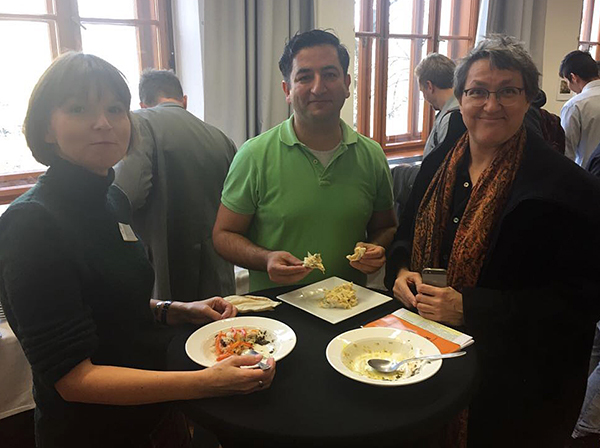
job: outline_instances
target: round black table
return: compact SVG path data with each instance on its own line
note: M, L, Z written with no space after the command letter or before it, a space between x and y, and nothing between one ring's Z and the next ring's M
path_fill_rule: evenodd
M356 382L340 374L329 365L325 355L326 345L338 334L358 327L398 309L400 304L394 300L334 325L284 302L273 311L254 314L285 322L294 330L297 336L297 343L293 351L277 364L275 378L270 388L253 394L181 402L182 409L191 420L215 433L224 448L253 446L272 447L303 446L352 447L421 446L446 423L467 406L476 381L476 362L475 351L469 347L467 356L444 362L437 374L427 380L413 385L393 387L379 387ZM200 368L185 355L184 344L189 332L178 335L173 341L170 352L169 369L192 370ZM294 286L275 288L255 293L272 298L297 288Z

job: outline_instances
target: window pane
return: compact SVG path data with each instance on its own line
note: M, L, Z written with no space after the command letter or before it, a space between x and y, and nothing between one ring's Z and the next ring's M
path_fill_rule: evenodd
M354 129L358 129L358 94L359 70L359 60L360 42L360 38L355 38L355 56L354 61L353 74L352 78L354 83L353 108L353 125Z
M600 38L599 32L600 22L600 0L596 0L595 2L592 20L591 41L598 41Z
M419 92L417 83L413 73L415 67L423 57L426 47L424 39L389 39L388 66L387 111L386 136L391 136L407 134L415 137L418 132L421 117L422 104L419 100Z
M138 86L140 71L137 42L136 27L131 26L109 25L101 25L85 24L86 29L81 28L82 38L82 47L84 52L94 54L108 61L121 71L127 79L132 96L131 109L138 109L139 101Z
M376 0L355 0L355 31L376 31ZM363 2L367 8L369 13L370 20L365 21L365 23L361 23L361 15L363 11Z
M582 17L582 23L580 29L580 33L579 40L582 41L588 40L586 37L587 33L588 23L589 23L586 16L586 11L588 10L588 6L589 0L584 0L583 2Z
M47 14L47 7L46 0L27 0L23 1L9 0L0 0L0 13L19 14Z
M371 38L355 38L356 48L356 54L354 70L355 91L354 100L354 123L356 128L361 132L370 137L373 137L374 121L374 116L373 112L374 104L375 66L375 39ZM359 117L358 104L359 98L363 99L362 109L361 113L367 115L368 123L364 128L359 125ZM364 87L361 78L361 73L366 73ZM361 91L360 88L364 88L366 92ZM364 67L359 66L364 62ZM366 59L369 55L370 50L370 58ZM361 118L364 120L364 115Z
M375 92L376 70L376 39L369 39L368 41L371 46L370 78L370 89L369 93L370 115L369 135L372 139L374 136L374 121L375 99Z
M420 112L424 110L424 99L422 94L419 90L419 107L417 111L419 113L417 123L417 134L421 135L421 138L423 138L423 140L427 140L427 136L422 136L423 128L424 124L423 119L423 114ZM419 84L415 80L415 84Z
M468 36L469 32L470 12L471 0L442 0L441 4L440 19L440 30L439 34L443 36Z
M389 30L390 34L427 34L428 30L429 8L429 0L417 0L416 2L404 0L390 0L389 19ZM413 11L414 4L417 4Z
M578 49L582 51L589 52L593 55L593 53L591 49L592 46L589 44L585 44L581 43L580 45L579 43L579 47Z
M446 56L455 61L463 57L467 54L470 49L469 41L465 40L453 40L444 40L439 42L439 47L438 52Z
M450 26L452 19L451 6L452 0L441 0L440 19L440 24L439 35L446 36L450 34Z
M596 0L592 5L592 0L583 0L583 6L582 21L579 40L582 41L590 41L595 42L600 39L599 33L600 21L600 1Z
M599 45L593 44L580 44L579 46L579 50L589 52L593 58L597 61L600 60L600 54L598 53L599 47Z
M78 0L79 17L96 18L132 19L137 18L134 0Z
M26 112L30 95L35 84L52 60L52 56L49 35L49 27L47 23L14 21L0 21L0 43L13 43L9 45L1 45L4 65L13 69L0 70L0 84L3 88L0 100L0 174L15 172L45 169L43 165L36 162L26 144L22 129L22 125ZM13 44L18 41L18 45Z

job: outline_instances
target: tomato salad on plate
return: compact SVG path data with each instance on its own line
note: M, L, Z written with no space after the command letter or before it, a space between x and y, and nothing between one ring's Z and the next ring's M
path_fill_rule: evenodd
M215 336L214 351L218 362L233 355L240 355L247 351L252 349L266 357L272 356L275 348L272 338L269 337L267 331L261 329L240 327L242 328L231 328L227 330L219 331Z

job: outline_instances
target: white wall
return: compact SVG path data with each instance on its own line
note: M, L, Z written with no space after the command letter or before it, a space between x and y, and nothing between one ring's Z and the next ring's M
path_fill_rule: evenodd
M565 101L557 101L559 79L558 72L560 63L566 54L578 48L578 40L580 29L583 4L583 0L547 0L547 6L544 49L542 87L547 96L547 102L544 108L558 115Z
M329 28L333 29L340 40L347 48L350 55L349 73L352 75L354 71L355 48L354 25L354 0L314 0L314 6L315 28L325 29ZM341 113L342 119L352 127L354 122L353 113L354 84L356 80L352 79L350 90L350 96L346 101Z

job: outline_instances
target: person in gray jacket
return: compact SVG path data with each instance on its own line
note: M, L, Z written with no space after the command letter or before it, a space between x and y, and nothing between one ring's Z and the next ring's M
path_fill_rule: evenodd
M204 122L186 110L187 102L179 80L172 71L150 69L143 72L139 86L141 109L132 113L141 135L141 144L116 166L116 185L124 191L132 204L134 229L146 244L156 275L153 296L161 300L193 301L217 295L224 296L235 293L233 265L225 261L215 252L212 241L212 231L220 201L223 184L236 150L235 144L218 129Z
M452 112L460 113L458 101L454 95L453 86L453 80L455 67L455 63L446 56L436 53L431 53L420 62L415 69L415 75L418 80L419 88L423 95L423 97L433 108L437 113L431 132L427 140L424 148L423 157L425 157L444 141L448 130Z
M415 75L424 98L436 112L436 116L431 132L424 145L423 158L425 158L446 140L455 142L466 131L459 107L459 102L454 95L453 84L455 64L452 60L445 56L437 53L430 53L415 67ZM400 164L392 169L395 204L395 210L399 220L402 215L414 182L421 165Z

